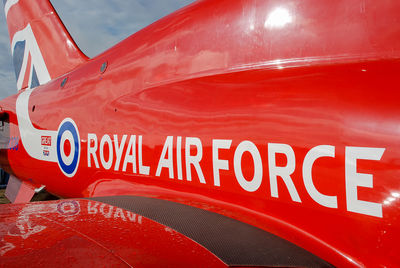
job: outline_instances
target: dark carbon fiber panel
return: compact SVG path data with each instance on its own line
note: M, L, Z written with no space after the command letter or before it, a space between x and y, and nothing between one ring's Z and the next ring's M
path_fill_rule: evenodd
M173 202L151 198L132 196L117 196L115 197L105 197L91 198L93 200L105 203L125 209L144 216L155 221L172 228L190 238L206 248L227 264L231 266L253 266L276 267L334 267L311 253L289 242L263 230L230 218L215 213Z

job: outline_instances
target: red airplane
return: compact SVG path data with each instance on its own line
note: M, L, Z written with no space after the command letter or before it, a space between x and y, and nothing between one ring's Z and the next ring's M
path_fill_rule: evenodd
M63 25L49 1L4 0L19 93L1 101L1 166L12 175L6 193L14 203L28 202L36 189L44 185L49 192L68 199L50 202L1 205L0 260L7 266L47 262L48 266L74 264L99 264L143 266L182 266L217 267L221 266L308 267L397 267L400 263L398 240L400 236L400 122L395 115L400 112L400 38L400 1L347 0L259 1L202 0L192 4L156 22L92 59L87 58L79 49Z

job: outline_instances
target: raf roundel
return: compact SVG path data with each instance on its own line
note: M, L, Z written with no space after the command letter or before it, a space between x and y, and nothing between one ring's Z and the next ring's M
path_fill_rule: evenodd
M77 170L79 162L80 156L80 139L78 130L76 125L74 121L69 118L65 118L62 122L59 127L57 137L57 158L59 166L65 176L69 177L73 177Z

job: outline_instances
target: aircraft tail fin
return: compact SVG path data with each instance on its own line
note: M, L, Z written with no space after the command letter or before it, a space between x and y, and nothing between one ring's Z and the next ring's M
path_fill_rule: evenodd
M18 90L26 88L32 88L45 83L75 68L89 59L82 53L73 40L63 24L49 0L3 0L5 14L7 21L10 38L11 48L17 83Z

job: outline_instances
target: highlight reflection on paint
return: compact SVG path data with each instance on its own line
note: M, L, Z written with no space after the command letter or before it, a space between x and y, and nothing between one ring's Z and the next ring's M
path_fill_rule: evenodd
M264 25L265 28L281 28L285 26L293 21L292 15L290 13L286 8L279 7L275 9L268 15Z

